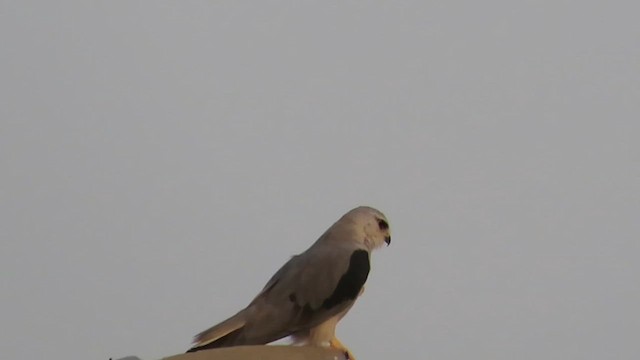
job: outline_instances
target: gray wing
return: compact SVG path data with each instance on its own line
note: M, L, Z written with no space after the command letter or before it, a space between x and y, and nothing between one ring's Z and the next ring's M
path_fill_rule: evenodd
M333 246L314 246L305 252L290 259L269 281L263 290L246 309L246 323L243 330L243 343L250 344L268 343L289 335L314 327L351 306L359 294L366 281L370 268L368 251L358 249L342 248Z

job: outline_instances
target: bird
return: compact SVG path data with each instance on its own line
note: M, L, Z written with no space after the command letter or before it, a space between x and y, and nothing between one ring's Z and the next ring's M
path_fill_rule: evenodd
M341 351L349 360L355 360L353 354L335 335L336 326L351 308L362 293L370 270L370 252L391 243L389 222L383 213L373 207L359 206L347 212L332 225L305 251L290 258L270 279L249 305L224 321L194 336L193 345L186 353L209 349L246 345L262 345L290 336L295 345L308 345L332 348Z

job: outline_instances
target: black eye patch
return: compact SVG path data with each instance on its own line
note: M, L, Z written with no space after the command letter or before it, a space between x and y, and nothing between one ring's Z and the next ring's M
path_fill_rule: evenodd
M382 219L378 219L378 224L380 229L383 230L388 230L389 228L389 226L387 222L386 221Z

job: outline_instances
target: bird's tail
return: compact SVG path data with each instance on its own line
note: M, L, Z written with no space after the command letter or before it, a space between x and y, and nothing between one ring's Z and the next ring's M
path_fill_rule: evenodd
M198 334L194 338L194 346L186 352L194 352L200 350L231 346L237 343L239 338L242 334L243 328L246 323L246 309L239 312L235 315L224 321Z

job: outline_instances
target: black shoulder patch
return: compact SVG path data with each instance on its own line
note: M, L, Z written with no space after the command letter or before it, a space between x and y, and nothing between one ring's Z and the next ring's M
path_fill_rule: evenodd
M351 256L349 266L345 274L340 279L331 296L324 300L321 306L325 309L329 309L347 300L354 300L359 294L363 286L367 279L370 269L369 256L367 251L363 250L355 250Z

